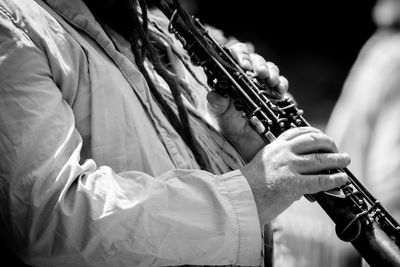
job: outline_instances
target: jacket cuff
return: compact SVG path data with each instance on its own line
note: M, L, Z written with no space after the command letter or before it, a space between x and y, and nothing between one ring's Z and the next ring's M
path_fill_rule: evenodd
M260 223L254 198L250 187L245 177L241 174L240 170L236 170L222 175L220 177L221 182L227 193L235 214L238 228L238 251L237 262L234 264L241 265L260 266L261 262L262 244L262 237Z

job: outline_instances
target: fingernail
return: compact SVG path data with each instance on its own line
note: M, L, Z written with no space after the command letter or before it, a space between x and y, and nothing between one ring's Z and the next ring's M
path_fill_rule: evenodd
M347 174L343 173L343 176L341 178L343 179L341 179L343 184L345 184L349 182L349 178Z
M343 153L347 160L348 164L351 162L351 158L349 154L347 153Z

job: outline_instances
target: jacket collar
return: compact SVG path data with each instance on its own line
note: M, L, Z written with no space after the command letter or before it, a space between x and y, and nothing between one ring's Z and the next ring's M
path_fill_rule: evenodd
M86 33L98 42L101 46L105 48L109 46L113 46L112 42L104 31L100 24L95 18L89 9L82 0L34 0L38 2L43 1L64 19L79 29Z

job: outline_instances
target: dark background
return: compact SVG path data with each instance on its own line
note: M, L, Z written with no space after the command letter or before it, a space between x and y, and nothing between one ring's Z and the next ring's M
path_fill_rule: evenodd
M224 0L202 0L197 2L197 15L203 23L209 24L223 30L227 36L233 36L242 41L248 41L254 44L257 52L269 60L277 64L281 72L289 81L289 90L296 99L300 108L304 109L306 119L315 126L323 128L327 121L334 104L341 90L344 80L362 45L376 28L371 19L371 10L375 1L371 0L358 1L334 0L313 1L263 0L232 1ZM190 2L195 0L185 0Z

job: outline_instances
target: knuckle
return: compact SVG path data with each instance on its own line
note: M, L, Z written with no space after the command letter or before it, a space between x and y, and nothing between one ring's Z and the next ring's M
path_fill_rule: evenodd
M318 135L314 132L307 132L305 138L303 142L303 145L307 147L317 147L319 144L319 139Z
M325 175L318 175L317 178L317 184L319 188L325 188L326 184L327 184L327 180Z
M337 167L338 167L342 166L344 162L343 163L343 158L336 154L332 154L332 156L330 157L332 161L334 166Z
M313 143L318 141L320 138L320 137L319 133L314 132L310 132L312 133L309 133L309 137L310 141L311 142Z
M336 152L336 146L333 140L329 137L321 132L310 132L308 136L310 144L313 144L320 147L325 152Z
M315 161L317 165L323 165L325 162L325 158L323 154L320 154L318 153L313 155Z
M303 156L295 155L291 148L288 149L292 150L290 152L293 156L293 158L290 164L291 164L291 167L296 169L297 170L301 170L303 166L308 164L309 160L308 158L307 160L307 156Z

